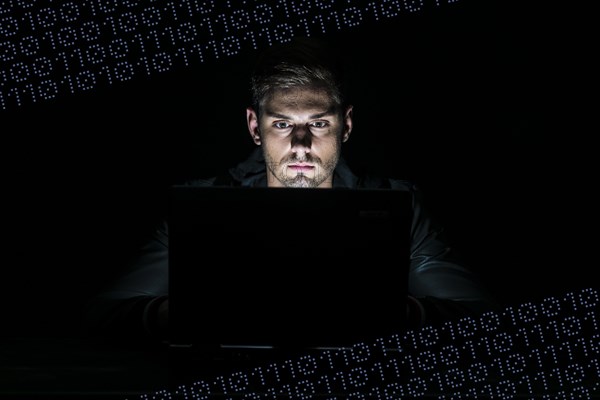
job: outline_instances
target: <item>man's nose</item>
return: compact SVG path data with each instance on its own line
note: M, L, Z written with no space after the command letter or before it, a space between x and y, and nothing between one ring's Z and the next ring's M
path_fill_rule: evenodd
M312 135L310 131L307 126L299 126L295 128L295 129L292 135L292 141L291 145L293 151L303 150L304 151L310 151L312 143Z

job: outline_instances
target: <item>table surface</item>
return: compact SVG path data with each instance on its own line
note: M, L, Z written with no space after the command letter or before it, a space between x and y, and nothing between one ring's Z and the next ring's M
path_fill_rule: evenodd
M166 346L146 347L117 344L100 338L78 337L5 337L0 345L0 399L91 399L148 400L208 398L199 394L199 387L190 392L195 382L214 382L214 377L232 378L239 371L247 373L252 368L262 368L267 371L264 366L287 360L292 360L287 353L271 353L275 358L262 358L267 363L259 364L259 357L250 360L237 357L207 360L202 362L197 358L176 357L174 351ZM591 375L586 377L585 387L589 388L589 398L599 398L600 385ZM352 379L351 367L343 371L331 370L332 383L341 377L340 373L345 373L347 378ZM527 393L515 393L513 398L543 398ZM492 386L505 390L511 388L499 381L491 381ZM209 398L230 399L245 398L215 394ZM332 393L323 396L316 394L305 398L332 398ZM173 390L185 387L188 395L177 393ZM557 393L566 389L568 385L556 387ZM538 386L537 375L530 375L535 378L532 382ZM441 398L437 395L420 398ZM309 377L315 384L318 378ZM293 385L297 385L299 380L295 378ZM275 398L273 392L271 396L262 398ZM336 362L343 366L339 358ZM373 361L372 366L379 364ZM335 397L341 399L345 395Z

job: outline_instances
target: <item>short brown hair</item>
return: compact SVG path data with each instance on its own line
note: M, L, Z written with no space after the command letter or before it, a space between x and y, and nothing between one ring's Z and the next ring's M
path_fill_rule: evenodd
M299 87L310 87L323 90L331 97L337 108L341 111L345 104L341 67L335 52L328 43L314 38L298 37L287 43L273 46L261 54L252 74L251 83L252 105L258 114L264 102L275 90Z

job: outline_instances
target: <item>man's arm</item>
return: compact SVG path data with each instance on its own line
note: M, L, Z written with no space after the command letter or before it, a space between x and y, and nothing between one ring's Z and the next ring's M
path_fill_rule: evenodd
M443 229L433 220L424 207L419 190L413 185L403 181L393 181L391 187L409 190L413 195L413 210L412 237L409 278L409 292L411 296L409 300L409 319L416 327L431 323L436 323L447 320L472 315L478 315L487 310L496 309L500 306L492 295L469 269L462 265L444 237Z
M86 325L93 331L104 335L118 337L129 337L135 339L146 338L153 342L166 340L168 317L168 283L169 279L168 264L168 225L165 217L156 227L149 240L140 248L135 257L128 265L120 276L105 290L93 298L88 304L85 319ZM193 186L210 186L218 183L216 176L206 179L198 179L184 183Z
M164 339L166 331L166 322L168 302L168 240L166 223L163 222L156 228L151 237L143 246L132 262L125 268L123 273L106 289L94 297L87 305L85 319L86 326L93 332L108 336L136 338Z

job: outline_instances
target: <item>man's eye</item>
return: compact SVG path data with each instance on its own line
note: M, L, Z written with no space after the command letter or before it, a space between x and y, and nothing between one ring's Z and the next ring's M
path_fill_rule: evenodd
M324 128L328 126L328 123L324 121L316 121L311 124L311 125L316 128Z
M291 125L286 122L282 121L280 122L278 122L274 123L274 127L280 129L285 129L290 127Z

